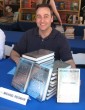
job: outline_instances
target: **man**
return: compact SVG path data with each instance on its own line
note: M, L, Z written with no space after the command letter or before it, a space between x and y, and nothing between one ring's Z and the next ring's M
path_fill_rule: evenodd
M61 25L62 25L62 21L59 14L57 9L56 6L55 1L53 0L36 0L36 5L43 4L49 4L51 7L53 11L53 12L57 18L60 24Z
M11 53L11 57L17 64L19 61L19 59L22 54L33 51L37 50L42 48L45 49L51 50L55 52L55 60L61 60L66 62L70 64L71 64L72 67L75 67L75 64L72 58L71 51L70 53L70 48L66 39L60 32L51 27L51 23L53 22L53 13L51 7L49 5L45 5L41 4L42 5L38 5L36 11L36 21L38 28L35 28L27 31L20 41L16 44L12 52Z

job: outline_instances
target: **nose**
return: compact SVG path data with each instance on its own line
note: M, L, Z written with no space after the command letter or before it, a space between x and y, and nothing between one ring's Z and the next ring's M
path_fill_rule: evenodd
M44 17L41 17L41 22L44 22L45 21Z

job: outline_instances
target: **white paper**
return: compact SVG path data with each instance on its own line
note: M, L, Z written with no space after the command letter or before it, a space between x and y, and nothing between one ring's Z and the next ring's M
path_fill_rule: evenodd
M27 101L29 98L29 96L25 94L24 94L14 91L1 87L0 88L0 97L13 101L17 103L19 103L25 105L26 105Z
M65 69L63 68L62 70L62 68L58 70L58 85L57 98L57 102L68 103L75 103L73 102L78 103L79 101L80 87L80 69Z

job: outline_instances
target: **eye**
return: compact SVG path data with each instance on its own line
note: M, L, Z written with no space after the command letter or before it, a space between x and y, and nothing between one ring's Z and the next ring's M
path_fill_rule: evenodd
M36 17L37 19L41 19L41 16L37 15Z
M50 17L47 15L45 15L44 18L46 18L46 19Z

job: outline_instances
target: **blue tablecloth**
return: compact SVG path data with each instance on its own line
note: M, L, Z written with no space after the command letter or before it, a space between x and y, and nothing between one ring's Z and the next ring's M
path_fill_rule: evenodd
M70 45L71 49L73 52L74 53L85 53L85 40L73 39L69 39L68 41Z
M12 22L14 23L0 23L0 28L3 30L12 31L17 30L18 26L18 23L16 22Z
M4 31L6 36L6 45L10 45L15 44L19 41L22 36L23 36L24 32L11 31Z
M67 104L61 103L57 103L56 100L56 96L55 96L48 100L43 102L40 102L32 98L31 99L31 100L27 102L26 106L10 101L2 98L0 98L0 110L2 110L2 107L5 107L5 110L12 110L11 108L12 108L16 110L84 110L85 106L84 108L85 104L85 74L84 76L85 72L85 69L81 69L81 80L80 95L80 102L78 103L69 103L71 104L67 103L69 104L65 103ZM4 87L9 89L17 91L15 90L17 89L15 89L11 86L11 82L13 77L13 75L7 74L15 65L15 64L11 59L7 59L1 62L0 63L0 87ZM69 93L68 87L67 90ZM7 109L8 108L10 109Z

